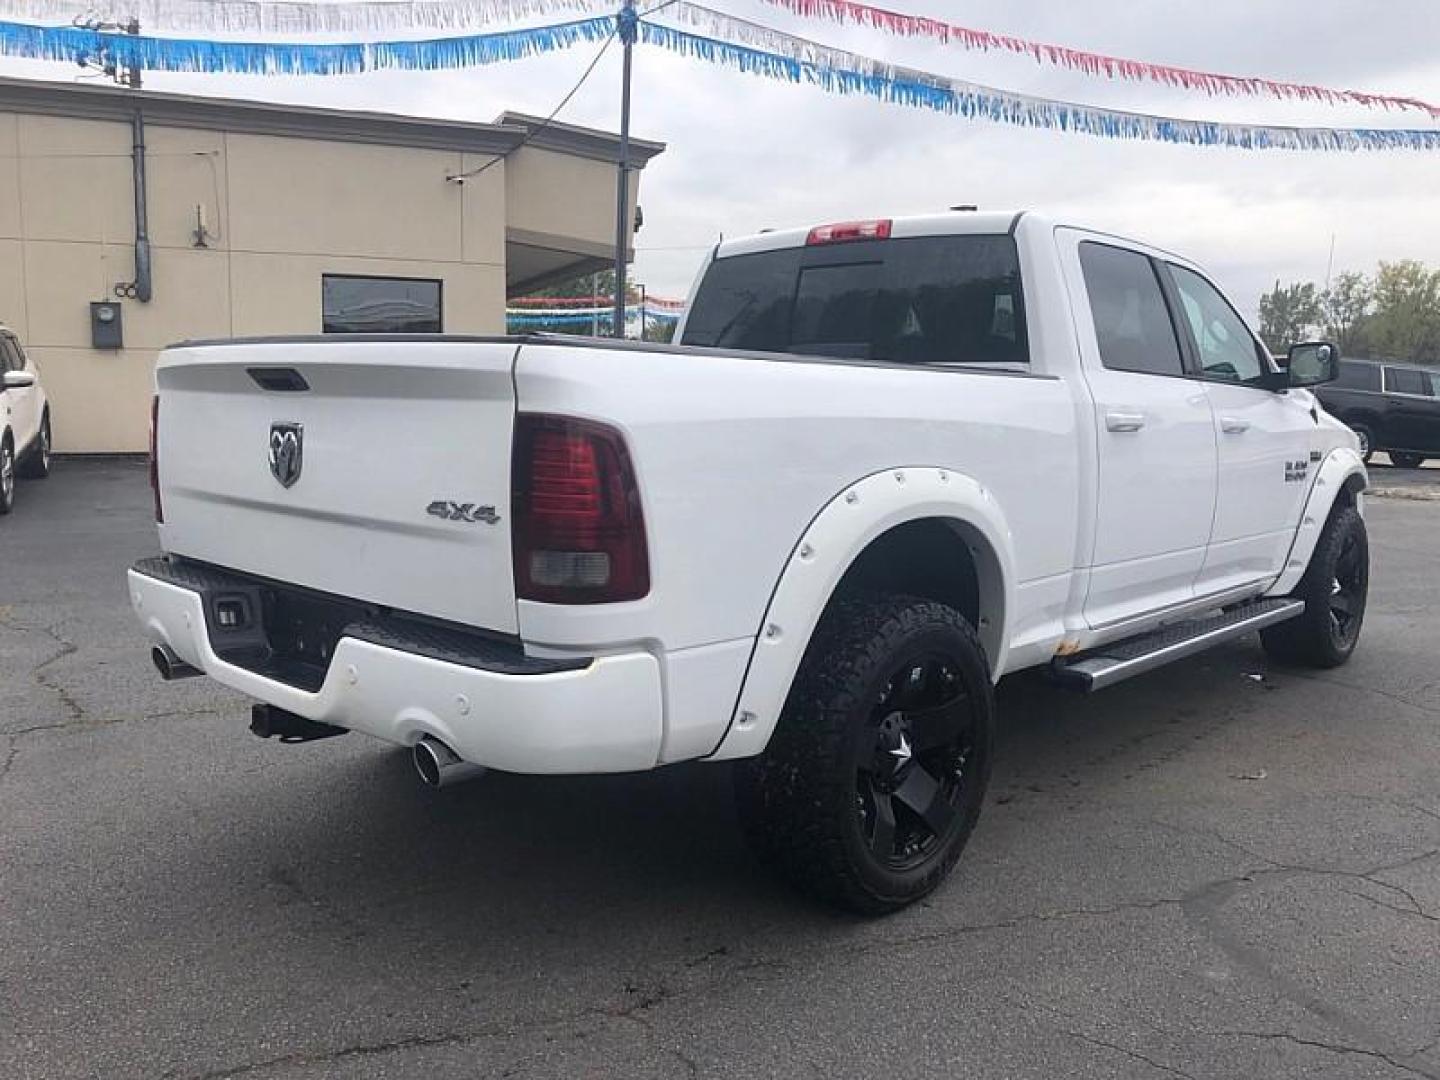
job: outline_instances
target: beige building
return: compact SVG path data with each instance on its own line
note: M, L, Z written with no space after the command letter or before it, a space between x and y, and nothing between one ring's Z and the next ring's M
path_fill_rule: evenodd
M561 277L603 267L613 258L617 138L604 133L505 112L494 124L474 124L132 91L109 87L0 79L0 320L15 329L38 367L51 400L57 451L126 452L145 449L154 358L161 347L183 339L356 330L503 333L505 298ZM632 139L632 207L640 170L664 145ZM147 290L137 218L145 223L150 269ZM137 174L145 215L137 213Z

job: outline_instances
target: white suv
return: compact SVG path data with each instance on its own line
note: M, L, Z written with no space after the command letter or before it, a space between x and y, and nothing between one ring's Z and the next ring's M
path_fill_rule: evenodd
M0 515L9 514L14 502L16 477L43 479L49 474L51 458L51 432L50 407L35 367L28 359L15 334L7 328L0 327L0 418Z

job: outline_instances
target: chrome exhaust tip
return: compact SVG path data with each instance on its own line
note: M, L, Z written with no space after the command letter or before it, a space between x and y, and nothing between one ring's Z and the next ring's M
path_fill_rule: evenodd
M480 777L486 771L484 767L461 759L450 747L432 736L425 736L413 746L413 761L420 780L429 787L439 788Z
M199 676L202 672L179 658L167 645L157 645L152 648L151 656L152 662L164 681L171 681Z

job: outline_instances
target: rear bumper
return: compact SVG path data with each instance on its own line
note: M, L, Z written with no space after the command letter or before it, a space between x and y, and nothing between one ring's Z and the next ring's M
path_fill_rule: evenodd
M506 771L551 774L637 771L655 767L660 755L663 713L659 665L653 654L638 652L598 657L577 668L537 662L533 667L473 657L447 658L443 649L423 648L374 632L340 636L318 689L296 686L218 655L211 637L203 584L158 570L159 560L142 563L127 573L131 603L149 638L221 683L270 704L316 721L360 731L396 744L411 745L427 734L442 740L467 761Z

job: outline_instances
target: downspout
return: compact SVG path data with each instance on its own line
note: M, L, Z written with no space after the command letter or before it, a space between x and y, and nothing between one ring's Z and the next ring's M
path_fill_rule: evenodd
M146 190L145 139L143 112L137 108L132 117L133 146L132 154L135 230L133 295L139 302L149 302L152 295L151 251L148 230Z

